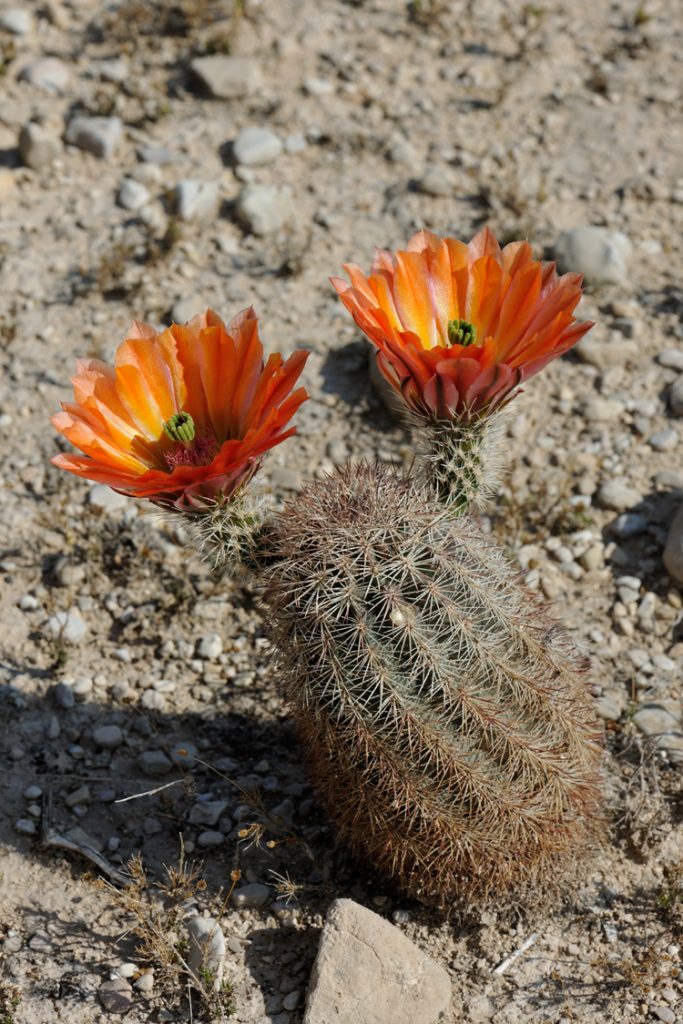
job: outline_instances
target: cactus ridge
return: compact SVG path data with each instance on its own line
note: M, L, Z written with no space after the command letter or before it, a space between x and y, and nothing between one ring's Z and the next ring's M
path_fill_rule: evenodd
M238 492L225 501L206 502L203 508L187 513L169 513L188 534L200 556L209 563L214 572L224 572L236 576L261 570L263 535L263 509L257 501Z
M465 515L455 518L425 488L386 469L361 464L311 486L276 519L270 535L276 554L265 576L265 597L284 675L285 693L311 755L316 783L330 813L352 846L392 873L414 894L440 903L465 892L470 900L486 900L491 894L554 885L571 861L578 860L599 829L598 734L576 652L502 555Z

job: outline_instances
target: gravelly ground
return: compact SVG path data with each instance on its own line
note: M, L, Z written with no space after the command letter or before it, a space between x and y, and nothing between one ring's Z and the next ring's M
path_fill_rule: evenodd
M111 970L137 955L129 921L79 858L40 848L41 827L82 828L117 865L139 850L152 879L178 859L180 834L190 857L203 858L207 888L196 895L201 906L219 906L237 866L244 881L273 885L276 872L301 887L294 901L224 911L236 1021L297 1024L324 911L335 896L350 896L387 916L452 972L453 1006L448 1022L683 1021L676 892L683 899L682 767L645 735L637 712L649 701L680 707L682 589L661 566L666 532L682 497L681 429L666 396L683 368L683 131L683 18L678 0L558 4L350 2L328 0L232 5L200 0L165 3L22 3L26 32L0 30L0 431L3 449L0 530L2 650L0 954L5 982L18 985L22 1000L6 1022L109 1021L96 992ZM210 304L227 316L254 302L269 346L311 348L305 379L312 396L298 418L300 435L273 454L260 478L278 500L349 455L409 460L411 442L368 384L367 350L325 280L347 258L367 266L373 245L398 246L420 226L466 238L485 221L504 239L526 236L548 255L561 231L589 223L623 231L631 242L630 272L616 284L588 290L581 313L597 322L587 345L532 381L509 427L509 473L487 522L554 604L590 657L592 685L607 727L609 797L615 821L610 842L576 900L543 921L492 915L464 926L425 914L335 846L277 694L253 592L246 586L218 581L186 550L172 525L54 470L47 461L59 448L46 419L65 396L75 355L110 358L132 316L158 323ZM188 70L193 56L227 51L249 59L262 78L252 93L230 100L208 98ZM57 142L76 113L121 117L125 129L119 148L107 159ZM238 222L236 199L245 184L277 186L287 223L259 238ZM285 141L283 152L261 167L234 166L229 145L242 128L267 127ZM184 178L216 183L221 209L204 220L174 215L173 189ZM127 1021L190 1019L159 980L150 994L135 990ZM303 839L245 848L236 833L257 817L243 791L254 788L283 828L268 824L265 839ZM44 54L60 58L70 75L56 95L18 77L23 68ZM33 120L54 140L55 159L27 168L17 150L19 131ZM192 811L202 793L226 802L214 828L224 837L206 848ZM76 607L86 624L81 641L71 644L49 627L50 617ZM133 213L116 204L121 182L131 175L147 187L150 201ZM492 969L534 931L538 941L501 978ZM169 163L143 163L137 156L144 145L168 147ZM115 801L176 779L183 783L129 803ZM623 480L622 493L610 503L599 489ZM105 746L92 735L102 725L118 725ZM148 751L165 751L171 760L144 761ZM179 750L196 750L202 764L191 763Z

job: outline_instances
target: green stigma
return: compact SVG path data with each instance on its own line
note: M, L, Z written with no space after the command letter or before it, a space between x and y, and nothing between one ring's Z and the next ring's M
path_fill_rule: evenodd
M456 319L448 321L448 334L449 342L454 345L458 344L466 347L476 342L476 328L466 320Z
M186 412L180 412L173 415L169 420L164 423L164 431L171 440L187 444L195 439L195 427L194 422L190 414Z

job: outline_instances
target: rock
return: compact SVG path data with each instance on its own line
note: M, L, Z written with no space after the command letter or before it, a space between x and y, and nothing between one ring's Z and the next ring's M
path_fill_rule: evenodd
M681 375L673 383L670 387L668 393L668 401L671 412L674 416L679 417L683 416L683 375Z
M107 725L96 728L93 732L93 742L98 746L104 749L114 749L121 745L124 739L123 732L119 726L115 725Z
M555 246L555 253L561 272L571 271L583 274L588 281L595 284L610 283L622 283L626 280L628 272L628 263L632 249L630 241L623 233L596 226L582 226L562 233Z
M584 417L590 422L613 422L618 420L624 411L621 403L615 401L598 395L594 395L584 401L582 408Z
M620 694L616 693L606 693L596 699L595 708L598 715L605 720L614 721L618 721L621 716L623 709L623 701Z
M179 158L176 153L166 147L160 146L142 146L137 151L138 158L141 162L159 166L165 166L177 163Z
M134 985L135 989L145 994L149 994L153 991L154 983L154 973L152 969L146 969L135 982Z
M619 539L627 539L645 532L648 526L648 522L647 518L639 513L627 512L619 515L612 526L612 531Z
M88 804L91 800L91 793L87 785L82 785L67 795L64 801L69 808L72 808L80 804Z
M426 195L436 197L444 197L452 195L454 191L454 182L450 174L444 168L440 168L436 166L430 166L425 173L416 183L417 190Z
M175 191L175 201L176 213L181 220L199 220L207 218L215 214L218 206L218 183L186 179L179 182Z
M654 481L657 487L668 488L675 490L683 490L683 471L672 468L664 468L656 472L654 477Z
M678 443L678 434L675 429L670 428L658 432L651 436L648 440L649 445L656 451L667 451L676 447Z
M15 831L24 835L33 836L37 834L37 829L36 824L31 818L20 818L15 823Z
M219 820L229 806L229 801L225 800L214 800L196 804L190 809L188 820L190 824L208 826L214 826Z
M62 141L37 124L32 122L21 128L18 143L19 152L23 162L26 166L36 169L50 164L62 154L63 150Z
M635 361L639 353L635 342L614 340L602 341L588 335L576 345L574 351L582 361L602 371L614 366L623 366L631 361Z
M217 920L209 917L201 917L197 916L188 922L187 929L190 938L189 965L192 971L197 975L212 978L214 990L219 990L222 983L226 948L224 935Z
M173 306L171 312L171 319L173 323L180 324L187 324L193 317L206 309L208 304L204 297L197 294L193 294L184 297L176 301Z
M641 497L640 493L623 478L614 478L603 483L598 490L596 497L597 504L603 508L618 511L622 511L639 504Z
M679 348L664 349L656 358L659 364L667 368L673 369L678 372L683 372L683 349Z
M44 57L32 61L22 69L18 77L19 81L24 81L41 89L50 94L62 94L68 86L71 78L70 68L62 61L54 57Z
M133 990L129 983L123 978L119 978L103 983L98 990L98 997L104 1009L114 1013L126 1013L129 1009L132 1003L132 998Z
M681 709L680 702L676 700L663 700L658 702L650 702L642 705L633 717L634 724L648 737L656 740L657 748L666 751L673 763L683 763L683 724L681 720Z
M201 638L197 646L197 656L205 660L214 660L219 657L223 650L223 642L221 636L216 633L212 633Z
M150 751L145 751L139 754L137 760L138 765L145 775L152 778L162 776L168 774L172 768L172 763L162 750L152 750Z
M0 28L14 35L21 36L27 35L31 32L33 25L32 14L24 7L11 7L0 11Z
M78 607L74 606L67 611L59 611L48 620L48 628L53 636L67 643L74 644L80 643L86 635L87 626Z
M212 98L225 99L236 99L251 95L260 87L262 80L260 69L255 62L247 58L216 54L195 58L190 65L191 70Z
M270 886L258 883L251 883L234 890L231 897L231 904L237 908L250 908L263 906L271 900L273 894L273 890Z
M204 848L211 848L219 846L223 844L225 840L225 835L223 832L215 830L205 830L197 837L197 846Z
M683 505L681 505L670 526L663 555L664 566L673 579L679 583L683 583Z
M321 96L330 95L335 92L335 86L333 82L328 79L317 77L307 77L303 83L303 88L305 92L312 96Z
M171 759L174 765L179 768L192 769L198 756L198 749L193 743L185 741L179 741L172 746L170 754Z
M291 190L286 186L279 188L275 186L259 185L247 185L239 194L235 208L237 219L249 231L258 236L263 236L276 232L292 219L293 214Z
M651 1007L653 1014L664 1024L676 1024L677 1020L676 1014L674 1012L670 1007L661 1005Z
M268 129L252 126L242 130L234 140L232 150L236 162L242 165L251 166L266 164L272 162L281 154L283 146L279 137Z
M130 505L129 499L125 496L103 484L94 484L90 489L88 496L89 505L110 512L124 508Z
M100 117L77 116L70 121L65 134L65 141L96 156L107 160L112 158L119 148L123 137L123 123L119 117Z
M122 58L115 58L102 61L98 66L99 75L102 80L117 84L124 83L130 75L130 67L127 61Z
M450 983L446 971L423 953L397 928L373 912L347 899L337 899L328 912L310 982L304 1024L369 1024L431 1024L439 1019L450 1004Z
M134 211L139 209L147 203L151 198L149 190L141 183L131 178L125 178L121 184L118 194L117 200L120 206L127 210Z
M55 700L58 706L64 710L71 710L75 705L75 697L71 687L64 683L59 683L53 689Z

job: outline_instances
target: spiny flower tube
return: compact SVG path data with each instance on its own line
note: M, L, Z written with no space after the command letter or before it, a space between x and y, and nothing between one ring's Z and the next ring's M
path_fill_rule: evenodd
M501 248L489 228L482 229L468 244L453 238L441 238L428 231L419 231L407 244L406 249L393 253L377 249L369 276L354 264L343 265L351 284L339 278L330 279L345 306L377 350L378 370L415 416L422 432L427 428L426 458L441 481L437 490L465 509L481 487L481 467L472 463L472 452L480 450L484 420L514 397L522 383L573 346L593 324L576 320L573 314L581 296L581 275L574 274L557 275L555 264L534 261L529 242L513 242ZM452 475L463 460L468 464L466 478L458 480Z
M51 462L77 475L106 484L126 495L148 499L159 506L187 511L200 510L232 497L254 474L265 452L296 432L296 428L286 426L307 396L304 388L293 389L309 354L298 350L285 361L277 352L265 360L254 311L251 307L238 314L227 326L211 309L183 326L175 324L160 333L147 324L134 322L125 341L116 350L113 366L95 359L79 359L73 383L75 399L52 418L53 426L84 454L59 454Z

